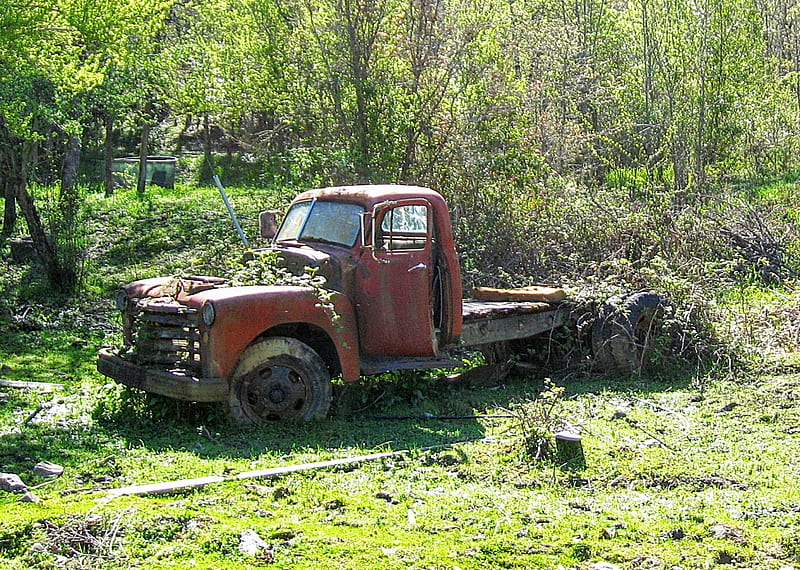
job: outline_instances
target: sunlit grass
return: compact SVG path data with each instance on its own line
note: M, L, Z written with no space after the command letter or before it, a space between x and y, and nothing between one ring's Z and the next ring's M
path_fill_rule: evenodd
M773 352L769 375L741 367L703 377L684 370L658 370L658 377L593 376L569 370L547 374L565 389L554 418L581 431L586 468L569 470L550 459L534 462L524 454L525 428L507 411L530 404L545 387L544 378L516 373L496 386L462 386L435 372L394 374L341 389L331 419L304 424L231 425L222 405L180 403L119 388L94 370L96 349L114 340L119 328L110 299L115 286L137 277L193 271L216 274L243 250L216 188L179 187L173 190L150 189L142 200L130 189L110 197L87 195L89 254L86 292L67 305L19 296L19 279L37 280L35 267L4 265L0 283L7 294L0 306L0 379L63 384L55 393L0 387L0 472L18 473L41 501L22 503L18 495L0 492L0 566L11 568L477 568L587 568L601 561L628 569L760 568L777 570L800 564L800 491L797 487L800 419L800 381L793 330L800 301L790 285L768 288L753 280L717 292L721 336L738 339L754 353ZM408 452L389 459L264 479L234 480L235 473L400 449ZM285 206L287 197L279 191L228 188L246 232L256 236L258 210ZM226 476L228 481L172 494L109 498L111 488L207 476ZM244 531L254 531L269 546L253 556L239 548ZM38 461L49 461L65 467L63 476L50 481L32 474ZM486 416L459 420L435 419L439 415ZM768 191L788 196L789 188Z

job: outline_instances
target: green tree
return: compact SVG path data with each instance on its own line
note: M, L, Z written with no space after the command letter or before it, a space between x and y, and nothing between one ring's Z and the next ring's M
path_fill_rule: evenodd
M161 0L128 0L124 3L107 0L62 0L49 3L35 3L27 0L0 5L0 19L4 32L0 37L0 145L9 174L6 185L6 214L3 231L10 232L13 217L10 213L15 201L19 204L50 285L59 292L71 293L78 284L81 252L75 249L76 215L79 203L74 175L84 127L90 121L91 95L104 83L106 70L120 49L152 29L149 24L137 25L143 14L156 12L170 4ZM60 197L47 231L28 185L35 160L42 160L42 153L62 155L45 157L62 164ZM62 150L51 142L55 140L67 141Z

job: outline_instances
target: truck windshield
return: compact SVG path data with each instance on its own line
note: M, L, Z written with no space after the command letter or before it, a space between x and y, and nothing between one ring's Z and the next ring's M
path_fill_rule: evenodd
M276 241L319 241L342 245L350 247L354 245L360 229L360 216L363 211L361 206L347 203L315 201L297 203L290 209L276 237Z

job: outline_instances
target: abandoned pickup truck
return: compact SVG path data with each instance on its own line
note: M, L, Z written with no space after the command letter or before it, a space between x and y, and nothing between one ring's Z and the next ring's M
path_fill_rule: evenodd
M344 382L355 382L360 376L400 369L445 368L463 364L448 357L448 349L522 339L551 331L567 322L570 311L557 295L553 302L539 301L462 299L462 282L448 208L441 194L423 187L396 185L361 185L305 191L294 199L278 229L274 216L262 213L261 236L273 239L269 250L277 253L280 265L298 274L310 267L325 279L330 294L324 304L312 286L231 286L223 279L207 277L145 279L122 286L115 301L123 316L124 347L100 350L98 371L125 385L185 401L226 402L233 417L241 421L322 418L329 412L332 377L340 376ZM654 311L651 305L623 323L608 319L613 325L604 336L607 356L613 360L620 345L636 345L638 330L650 325Z

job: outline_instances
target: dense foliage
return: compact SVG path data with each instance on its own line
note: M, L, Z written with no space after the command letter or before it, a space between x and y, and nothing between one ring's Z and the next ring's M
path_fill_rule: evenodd
M638 0L630 2L527 0L405 0L54 0L45 4L17 0L0 5L0 182L5 188L4 232L13 234L18 203L50 283L67 294L80 282L82 183L111 183L110 158L128 153L197 153L184 182L205 182L216 172L228 183L276 190L352 182L414 182L438 188L450 200L468 283L618 281L623 288L654 287L687 294L685 286L743 275L772 283L795 275L797 211L782 198L762 200L736 181L782 177L796 169L800 118L799 37L796 7L785 0ZM47 200L33 183L57 190Z
M631 176L647 184L683 188L701 186L721 175L780 173L795 165L800 97L797 14L788 0L733 0L601 2L414 0L295 0L55 0L46 4L20 0L0 6L4 34L0 39L3 141L38 141L52 163L61 155L58 141L75 134L89 154L110 135L118 145L147 123L158 145L180 145L196 123L207 146L254 153L265 168L258 183L278 175L318 182L329 180L428 180L447 187L498 185L503 188L531 190L553 176L574 176L596 184Z

